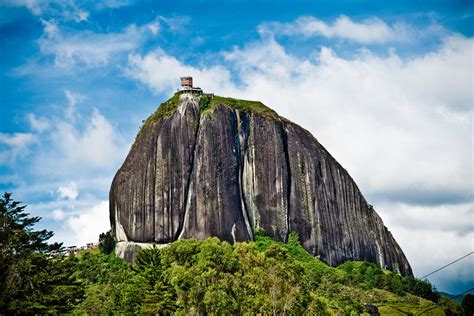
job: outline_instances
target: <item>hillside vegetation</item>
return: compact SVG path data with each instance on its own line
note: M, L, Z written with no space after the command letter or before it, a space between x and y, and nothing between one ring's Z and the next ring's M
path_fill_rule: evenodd
M384 315L463 315L460 304L438 296L427 282L401 276L366 262L347 262L336 268L332 268L312 256L301 246L295 233L291 234L288 243L277 242L257 229L255 241L232 245L214 238L203 240L179 240L162 249L154 248L140 251L133 266L108 251L113 249L110 242L111 234L101 234L101 250L85 250L74 256L54 255L52 251L60 250L60 244L47 245L46 241L52 236L52 232L32 230L32 226L39 221L39 217L29 217L21 203L12 201L10 195L6 194L0 201L1 238L0 275L0 311L7 314L69 313L76 314L145 314L208 315L355 315L379 312Z

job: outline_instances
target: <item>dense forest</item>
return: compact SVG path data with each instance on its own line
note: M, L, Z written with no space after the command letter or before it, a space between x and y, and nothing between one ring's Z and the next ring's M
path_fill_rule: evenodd
M364 314L411 315L473 315L472 295L466 295L461 305L438 294L429 282L409 277L404 277L367 262L347 262L336 268L332 268L311 255L300 245L297 234L291 233L288 243L277 242L258 230L255 231L256 241L232 245L215 238L203 240L178 240L161 249L153 248L140 251L133 266L113 254L114 241L111 233L100 234L100 250L85 250L75 255L67 256L61 244L47 244L53 233L46 230L35 230L34 226L41 218L28 215L25 205L13 200L10 194L5 193L0 201L0 312L6 314L152 314L233 315L238 314L285 315L355 315Z

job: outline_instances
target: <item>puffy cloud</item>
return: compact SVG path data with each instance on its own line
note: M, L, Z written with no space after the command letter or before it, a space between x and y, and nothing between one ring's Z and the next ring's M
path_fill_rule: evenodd
M55 209L52 211L52 215L54 219L59 220L63 220L65 218L65 214L63 210L59 209Z
M76 112L76 105L85 100L85 96L65 89L65 95L67 102L64 106L64 116L38 118L32 112L28 116L31 128L42 134L24 133L10 134L0 134L0 144L4 144L10 149L0 156L4 162L8 158L13 161L20 155L26 155L30 152L29 146L35 143L35 155L30 157L27 169L36 177L42 177L47 176L50 180L57 179L75 179L79 175L85 175L84 171L91 171L90 175L94 177L101 177L113 170L124 157L129 145L116 129L100 111L93 107L91 115L86 115ZM86 102L80 112L91 107Z
M128 77L135 79L151 88L151 90L157 94L165 92L171 94L179 85L179 77L185 75L193 76L199 80L198 83L207 89L216 90L221 90L226 88L231 76L229 71L221 66L208 67L200 69L185 65L174 57L166 54L163 50L159 49L144 56L133 54L129 55L129 66L125 72Z
M29 113L27 116L30 127L34 130L38 132L42 132L46 130L50 127L48 122L46 119L42 118L37 118L35 114L33 113Z
M79 215L68 217L67 222L68 226L74 235L74 239L77 245L84 245L90 242L98 242L99 234L110 229L109 216L108 201L100 201L99 203L87 209L81 211Z
M65 199L74 200L78 197L79 193L78 189L77 188L77 184L74 182L70 182L69 184L64 186L60 186L57 190L58 197L61 199Z
M123 160L129 145L117 131L107 118L91 105L88 98L70 90L65 90L64 112L57 111L58 115L38 118L33 112L28 115L30 127L38 133L28 137L0 134L0 143L3 141L9 150L0 152L11 154L11 147L28 149L29 140L34 140L34 155L26 156L27 164L20 160L11 160L16 172L15 176L3 177L3 182L15 187L15 195L29 202L28 208L31 213L44 218L43 222L56 232L53 240L70 245L74 244L81 245L88 241L96 241L99 233L108 229L107 215L100 217L96 207L102 206L100 202L106 195L113 175ZM84 220L92 218L91 233ZM69 225L79 225L72 235ZM80 109L75 108L79 101L83 103ZM88 116L87 110L92 110ZM48 201L48 191L50 196Z
M351 59L339 57L330 49L324 47L309 59L300 59L286 52L283 47L273 40L226 53L226 60L237 65L243 85L238 93L240 97L262 100L283 115L299 123L311 131L350 172L368 195L403 200L405 194L412 202L430 203L429 198L445 197L444 202L469 199L472 182L472 138L471 134L472 78L470 71L472 64L471 56L473 40L460 37L453 37L445 40L442 46L437 50L418 57L405 60L394 53L386 57L380 57L367 51L362 52ZM369 148L360 144L371 144ZM452 78L450 83L444 78Z
M65 165L72 167L75 165L88 166L93 168L105 167L115 161L122 156L123 147L121 145L121 141L118 137L113 127L103 115L96 109L94 109L91 117L87 119L84 129L80 130L73 124L64 122L58 123L56 131L51 136L56 146L56 153L61 159L65 159ZM60 161L57 162L61 165Z
M378 18L372 18L366 19L356 22L344 15L340 15L332 24L323 21L312 16L303 16L298 18L294 21L289 23L273 22L261 24L258 29L261 34L271 34L289 36L301 36L305 38L319 36L329 38L338 38L364 44L376 43L381 44L389 42L400 42L412 40L416 37L423 35L421 32L403 23L397 23L389 25ZM442 33L445 31L440 26L434 25L423 30L426 33Z

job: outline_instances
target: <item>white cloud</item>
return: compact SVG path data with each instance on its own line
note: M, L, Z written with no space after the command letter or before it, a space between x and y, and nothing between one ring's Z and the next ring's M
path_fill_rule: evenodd
M65 20L78 22L87 21L89 16L89 12L78 7L75 1L73 0L51 1L53 0L7 0L6 3L7 5L18 6L23 6L29 9L33 15L40 16L54 17L61 18Z
M103 9L115 9L128 6L132 4L130 3L133 1L127 0L102 0L104 1L97 2L95 6L96 8L100 10Z
M55 209L52 211L52 215L54 219L59 220L63 220L65 218L65 214L63 210L59 209Z
M5 164L14 162L17 157L27 155L30 151L30 146L38 141L37 137L31 133L16 133L10 134L4 133L0 133L0 164Z
M159 22L152 22L147 25L148 29L150 30L153 35L157 35L158 34L160 29L160 25Z
M287 53L279 44L272 40L265 43L234 50L226 55L226 59L237 66L243 84L238 95L251 99L261 99L280 113L309 129L349 171L366 193L395 197L404 193L417 194L420 202L423 198L439 194L443 196L458 195L469 196L472 186L472 136L471 132L472 120L472 39L456 37L447 39L439 50L412 59L404 60L393 53L387 57L379 57L367 51L351 59L341 58L328 48L323 48L310 59L299 59ZM371 144L369 148L361 144ZM449 82L444 78L453 78Z
M116 33L100 34L87 31L68 35L59 34L52 36L48 34L38 40L40 47L41 53L45 55L53 55L55 58L55 66L62 68L70 68L77 64L89 67L94 67L105 66L112 55L131 50L135 48L139 45L139 35L135 26L131 26L122 33Z
M70 182L69 184L64 186L60 186L57 190L58 197L61 199L65 199L74 200L78 198L79 192L77 188L77 184L74 182Z
M12 134L0 133L0 143L3 144L10 146L13 148L20 150L25 149L25 147L36 141L36 136L30 133L16 133Z
M190 18L186 16L166 17L162 16L158 16L157 19L164 22L164 24L168 27L170 31L174 33L186 31L186 27L187 27L191 19Z
M28 163L19 168L21 174L26 174L33 179L41 179L42 183L36 186L34 181L17 181L16 192L20 191L25 193L30 198L41 190L43 193L49 191L59 194L60 198L75 199L77 187L77 183L81 182L81 187L90 188L97 192L104 192L104 178L109 180L112 174L123 160L129 147L129 141L134 138L131 136L125 139L101 112L83 100L88 100L85 96L65 89L65 109L62 115L38 118L32 112L28 116L31 128L38 133L0 134L0 163L15 162L17 157L27 157ZM76 112L76 105L80 102L84 102L80 112ZM74 178L74 184L64 186L65 181L70 181ZM34 155L28 155L32 152L29 148L34 144ZM87 114L88 109L91 113Z
M155 93L159 94L163 92L172 93L179 85L179 77L185 75L189 75L199 79L198 83L206 89L222 90L230 80L230 72L225 68L220 66L198 69L185 65L175 58L167 54L163 50L159 49L154 52L148 54L144 56L133 54L129 55L129 66L125 72L131 78L135 79L151 88Z
M460 237L464 237L469 234L474 234L474 203L468 201L467 203L435 205L431 206L421 205L411 205L404 203L393 203L387 204L382 202L379 209L385 206L388 210L384 212L392 226L402 227L416 231L421 231L425 230L430 231L445 232L459 235Z
M408 258L417 277L421 277L474 250L473 204L469 203L458 205L445 205L430 207L419 207L403 204L395 204L383 204L378 211ZM439 290L454 293L457 286L456 282L469 282L474 280L474 271L472 267L474 263L474 256L471 256L427 278L437 286Z
M44 33L48 35L46 36L54 36L59 33L59 29L57 23L53 20L47 20L41 19L41 21L44 27Z
M378 18L372 18L366 19L356 22L344 15L340 15L332 24L323 21L317 18L310 16L303 16L290 23L273 22L261 24L258 29L261 34L275 34L289 36L294 36L311 37L320 36L328 38L339 38L365 44L374 43L401 42L409 40L416 36L420 36L422 33L414 29L403 23L397 23L389 25ZM435 33L443 33L443 28L432 26L424 30L424 32Z
M76 93L66 89L64 92L68 102L68 105L65 110L65 118L69 119L70 120L74 119L76 111L76 105L82 102L86 99L83 95Z
M28 121L32 129L38 132L42 132L46 130L50 127L48 122L46 119L42 118L37 118L35 114L34 113L30 113L27 115Z
M92 114L87 120L83 129L79 129L71 123L60 122L51 136L56 146L56 154L64 161L64 165L77 166L87 166L90 168L99 167L105 167L116 161L118 157L123 158L123 148L120 140L113 127L103 115L95 108ZM61 165L60 161L57 162Z
M86 31L67 32L59 29L58 25L51 21L44 21L44 31L43 35L38 41L41 53L46 56L54 56L54 60L55 66L65 69L70 69L75 66L88 67L103 67L109 64L110 60L115 56L132 51L138 48L151 36L155 36L159 33L160 25L155 19L149 23L139 26L132 24L126 27L122 32L108 33L97 33L86 30Z
M88 21L87 20L89 16L89 12L81 10L79 10L77 14L77 18L75 18L76 22L84 21Z
M68 218L67 221L69 227L72 231L74 235L74 239L77 245L84 245L90 242L98 242L99 234L110 229L109 216L109 210L108 201L104 200L88 209L82 211L79 215Z

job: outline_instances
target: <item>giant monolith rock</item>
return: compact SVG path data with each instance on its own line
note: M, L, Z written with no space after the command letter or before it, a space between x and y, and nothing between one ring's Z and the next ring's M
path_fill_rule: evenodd
M115 176L110 192L110 216L112 228L118 241L116 253L132 261L136 250L154 244L163 245L181 238L193 238L202 239L214 236L231 243L252 240L254 229L258 227L274 238L286 241L290 232L297 232L303 247L330 265L335 266L347 260L365 260L406 275L412 275L410 266L403 252L374 209L369 205L348 173L307 130L281 117L261 103L190 93L177 93L174 97L162 104L143 126L124 163Z

